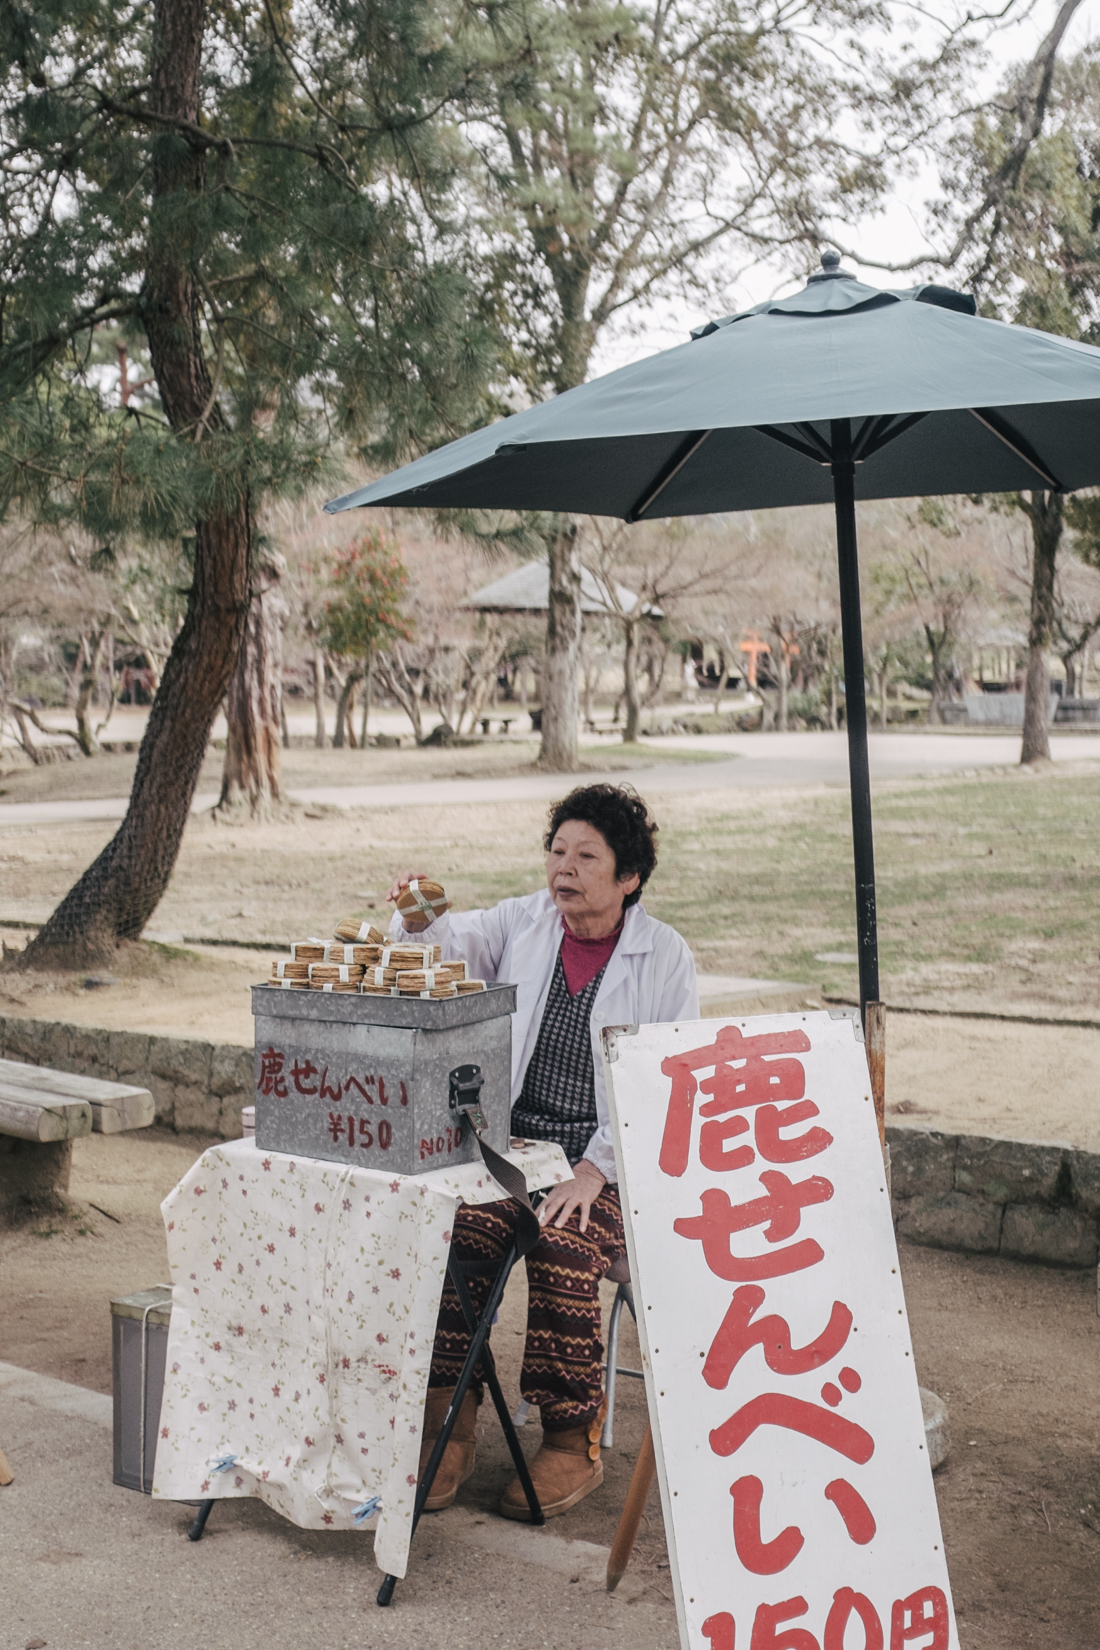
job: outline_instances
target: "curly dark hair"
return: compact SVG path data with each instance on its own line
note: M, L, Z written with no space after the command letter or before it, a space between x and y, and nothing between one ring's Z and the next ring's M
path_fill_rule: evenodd
M569 820L580 820L594 827L604 838L615 857L617 880L637 873L640 879L638 888L624 899L624 908L639 902L646 883L656 867L658 827L640 796L629 786L599 783L577 788L551 807L543 846L548 853L559 828Z

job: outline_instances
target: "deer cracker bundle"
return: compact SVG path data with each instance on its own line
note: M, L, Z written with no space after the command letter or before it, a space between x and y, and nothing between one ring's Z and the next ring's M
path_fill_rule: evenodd
M444 890L439 883L426 879L413 878L406 889L397 897L396 908L401 915L406 931L420 932L445 912L449 904Z
M308 981L309 962L283 958L272 961L272 981Z
M425 992L447 987L452 987L455 983L449 971L442 968L428 968L422 969L398 971L396 981L398 991L403 995L419 995Z
M345 917L338 922L334 930L334 938L345 943L381 945L385 943L385 934L368 921L361 921L352 917Z
M441 954L439 946L417 946L405 944L383 946L375 962L378 965L405 970L419 968L427 968L439 963Z
M322 962L309 964L309 979L311 986L318 987L327 984L351 985L357 988L364 975L363 966Z
M374 955L379 949L375 944L354 944L345 942L326 944L323 961L328 963L349 964L364 966L373 960Z
M324 961L327 942L322 940L312 938L305 941L291 943L291 960L309 962L319 962Z
M456 994L462 995L486 991L486 982L482 980L468 979L462 979L455 982Z

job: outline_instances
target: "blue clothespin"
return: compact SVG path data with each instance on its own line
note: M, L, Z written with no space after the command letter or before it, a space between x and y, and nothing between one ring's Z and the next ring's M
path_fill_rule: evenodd
M357 1528L377 1512L381 1510L381 1499L378 1495L369 1499L353 1511L353 1522Z
M238 1459L236 1456L230 1455L218 1459L211 1468L211 1473L222 1473L227 1472L233 1468L236 1464Z

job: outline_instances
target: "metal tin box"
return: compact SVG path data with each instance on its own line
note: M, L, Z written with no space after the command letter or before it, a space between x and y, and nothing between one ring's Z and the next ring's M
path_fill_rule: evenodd
M446 1000L294 991L263 985L251 988L255 1027L256 1147L409 1174L480 1160L475 1138L450 1108L450 1075L467 1063L479 1066L484 1080L480 1100L488 1125L486 1140L499 1151L508 1150L511 1078L511 1016L515 1007L515 986L504 985Z
M113 1360L113 1482L151 1495L164 1382L172 1293L169 1286L159 1286L111 1301Z

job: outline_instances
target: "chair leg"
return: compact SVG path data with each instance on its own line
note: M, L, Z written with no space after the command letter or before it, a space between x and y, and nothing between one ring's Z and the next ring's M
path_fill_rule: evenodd
M619 1322L625 1301L622 1286L620 1283L610 1314L608 1329L605 1378L606 1414L601 1436L601 1447L608 1449L613 1446L613 1431L617 1378L617 1369Z

